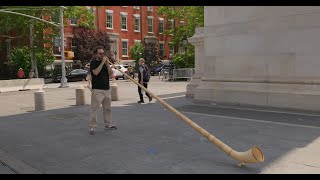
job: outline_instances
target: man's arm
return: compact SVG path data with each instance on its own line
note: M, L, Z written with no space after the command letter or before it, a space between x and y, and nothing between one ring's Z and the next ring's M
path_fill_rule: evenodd
M103 57L103 59L100 64L96 69L92 70L93 74L97 76L101 71L101 70L103 66L107 60L107 57Z

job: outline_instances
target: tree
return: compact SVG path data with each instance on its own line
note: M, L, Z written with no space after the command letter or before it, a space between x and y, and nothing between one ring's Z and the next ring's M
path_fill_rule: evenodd
M73 30L74 40L75 41L77 48L76 46L75 53L75 59L79 59L81 62L83 67L93 56L93 51L96 46L103 46L106 54L113 63L115 61L113 57L113 55L110 48L110 43L112 42L107 32L99 31L94 30L87 27L77 27Z
M147 43L146 42L145 47L143 55L144 59L145 59L145 63L150 69L156 66L161 63L161 59L158 56L157 50L156 43Z
M135 60L135 64L137 68L138 61L141 57L142 59L142 54L144 53L145 47L140 43L135 43L132 47L131 45L130 51L131 57Z
M17 48L25 46L30 43L29 35L30 37L30 26L32 19L30 18L18 15L0 12L0 44L5 45L4 40L9 38L13 40L12 44L16 44ZM33 16L55 22L59 23L59 15L60 11L59 6L0 6L0 10L5 10L17 12ZM59 36L59 28L40 21L35 20L34 23L34 47L31 47L32 51L37 51L36 48L43 48L44 44L52 44L52 38ZM82 6L67 6L67 8L64 12L64 20L66 25L66 20L72 17L80 20L77 25L93 28L92 23L94 19L94 15L93 12ZM0 55L7 49L5 48L0 48ZM36 56L36 61L38 61L37 58Z
M27 45L29 43L30 25L31 18L13 14L1 13L0 11L0 37L12 37L12 33L18 33L20 38L19 40L18 47ZM0 10L5 10L17 12L33 16L40 18L44 18L50 21L50 15L51 17L51 21L59 23L59 6L0 6ZM82 6L68 6L64 13L64 17L65 25L67 20L71 17L73 17L80 20L77 25L82 26L93 28L95 28L91 25L94 20L94 16L93 12ZM37 37L36 42L36 46L43 46L44 43L52 44L51 37L58 36L60 32L58 27L51 26L46 23L39 21L35 21L35 36ZM47 28L53 29L48 38L44 36L43 30Z
M194 48L189 42L187 46L185 46L182 44L184 36L191 37L194 35L196 27L204 27L204 6L182 6L178 7L168 6L159 6L158 13L163 15L167 19L173 19L176 21L184 20L188 23L183 26L177 26L172 29L166 29L163 34L167 35L174 34L171 45L175 47L175 52L179 52L178 50L181 48L187 49L187 52L175 54L173 58L175 64L179 64L179 67L183 68L186 67L194 67L194 53Z
M23 68L26 74L27 75L28 75L31 67L31 50L28 46L24 46L22 47L14 48L11 53L9 62L10 66L11 69L12 67L13 72L17 71L19 68ZM35 51L35 55L38 63L37 64L40 76L45 76L45 69L47 65L52 64L55 59L55 58L52 54L49 49L43 48L36 48Z

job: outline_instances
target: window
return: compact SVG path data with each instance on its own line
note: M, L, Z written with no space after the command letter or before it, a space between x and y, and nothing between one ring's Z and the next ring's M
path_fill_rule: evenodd
M87 10L88 10L92 13L93 13L94 19L93 23L90 24L93 25L95 28L96 24L96 9L94 8L89 7L91 6L86 6Z
M128 40L126 39L122 39L122 56L128 56Z
M164 42L159 42L159 56L162 57L164 56Z
M136 14L134 14L134 31L136 32L140 32L140 15Z
M125 8L128 6L121 6Z
M162 34L164 30L164 19L163 18L159 18L159 34Z
M179 23L180 26L184 26L184 21L180 21L180 25Z
M172 19L168 21L169 25L169 28L170 30L174 28L174 20Z
M140 7L138 6L133 6L133 9L140 9Z
M153 6L147 6L147 11L153 11Z
M141 40L136 40L135 38L134 43L135 44L141 44Z
M54 37L52 41L53 41L53 54L56 55L60 55L61 53L61 44L60 37ZM66 41L67 41L65 37L64 40L64 45L66 49L67 46Z
M107 29L113 29L113 11L111 10L106 10L106 25Z
M127 30L127 13L123 12L119 13L121 14L121 30Z
M148 31L149 33L153 33L153 17L152 16L148 16Z
M174 54L174 46L172 45L170 45L170 49L169 54L173 56Z
M77 23L77 19L74 17L70 17L70 25L76 25Z
M53 12L51 16L51 21L54 22L58 23L60 19L59 18L59 14L58 14L54 12Z
M72 38L71 43L71 48L74 53L76 51L77 43L75 38Z

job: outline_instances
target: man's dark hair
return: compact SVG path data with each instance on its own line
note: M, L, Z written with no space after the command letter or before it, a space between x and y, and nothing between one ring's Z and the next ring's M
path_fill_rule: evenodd
M95 54L97 54L99 48L100 49L104 49L103 46L99 46L95 47L95 48L93 52Z

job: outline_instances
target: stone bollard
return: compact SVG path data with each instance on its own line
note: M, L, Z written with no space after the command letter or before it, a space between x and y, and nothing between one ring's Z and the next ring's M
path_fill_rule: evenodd
M46 109L45 102L45 96L44 98L45 93L42 89L38 89L38 90L34 92L35 109L35 111L39 111L44 110Z
M111 100L114 101L118 101L119 100L118 95L118 85L115 83L111 83Z
M76 91L76 106L85 105L85 90L83 86L79 86L75 91Z

